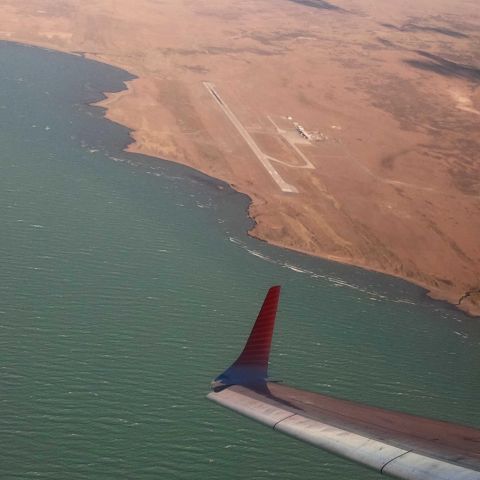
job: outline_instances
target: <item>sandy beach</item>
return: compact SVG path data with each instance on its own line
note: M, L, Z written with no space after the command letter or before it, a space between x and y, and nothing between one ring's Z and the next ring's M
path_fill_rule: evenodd
M122 93L109 94L102 103L108 118L132 129L133 140L128 150L180 162L223 180L252 198L250 213L257 223L250 234L279 246L400 277L427 289L432 297L445 300L472 315L480 315L480 12L476 0L407 0L396 6L367 0L339 0L333 3L320 0L165 1L89 0L80 5L72 0L8 0L0 2L0 38L77 54L122 68L137 76Z

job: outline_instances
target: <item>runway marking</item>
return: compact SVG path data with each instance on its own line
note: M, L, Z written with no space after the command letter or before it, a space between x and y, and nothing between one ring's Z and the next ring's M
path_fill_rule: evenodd
M264 167L283 192L294 193L299 193L296 187L285 182L272 165L268 156L264 154L260 148L248 132L228 106L222 99L216 90L214 85L209 82L203 82L204 85L228 118L260 161Z

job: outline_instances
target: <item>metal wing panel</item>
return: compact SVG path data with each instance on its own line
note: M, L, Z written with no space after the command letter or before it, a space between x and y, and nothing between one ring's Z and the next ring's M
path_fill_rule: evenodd
M236 361L212 383L213 391L207 398L279 431L384 473L406 480L480 480L480 430L474 428L388 410L303 390L267 381L269 355L280 290L280 286L270 288L244 349Z
M292 401L303 394L307 396L306 407L313 407L316 394L267 383L263 389L251 389L247 387L235 385L209 394L208 398L223 406L266 425L273 429L369 467L379 472L407 480L480 480L480 472L444 461L443 459L430 457L406 447L391 444L374 437L368 430L364 435L357 428L355 432L340 426L336 420L339 413L331 417L336 425L329 424L329 413L322 413L320 418L311 418L312 408L307 412L298 401ZM318 395L319 399L326 398L331 402L328 407L329 411L335 408L335 398ZM343 400L338 400L340 415L345 407ZM281 396L282 389L289 393ZM270 387L275 392L275 396L271 394Z
M273 428L281 421L292 415L293 413L284 409L261 400L256 399L235 391L234 386L217 392L212 392L206 397L223 406L266 425Z
M441 461L412 452L409 452L404 455L395 459L383 468L382 473L403 479L428 480L476 480L480 479L480 472L475 471L445 462Z

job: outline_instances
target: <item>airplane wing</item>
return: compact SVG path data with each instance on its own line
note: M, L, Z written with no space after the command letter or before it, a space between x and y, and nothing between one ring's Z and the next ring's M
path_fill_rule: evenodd
M273 429L369 467L380 473L407 480L480 480L480 430L474 428L383 409L294 388L281 384L268 381L268 361L280 291L280 287L276 286L269 290L245 347L236 361L212 382L212 392L207 396L210 400L266 425Z

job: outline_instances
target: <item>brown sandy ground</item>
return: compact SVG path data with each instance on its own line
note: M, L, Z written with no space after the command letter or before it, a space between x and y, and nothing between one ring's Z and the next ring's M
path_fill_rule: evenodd
M138 76L122 94L110 95L104 103L109 118L133 129L134 142L128 149L184 163L226 181L252 198L250 213L258 223L250 234L281 246L395 275L427 288L433 297L449 301L470 314L480 315L480 11L477 0L405 0L397 3L366 0L171 0L0 0L0 38L81 54L123 68ZM212 82L221 97L264 153L276 159L269 162L283 179L299 193L284 193L202 83ZM295 129L295 121L316 137L305 141ZM304 157L314 166L307 169Z

